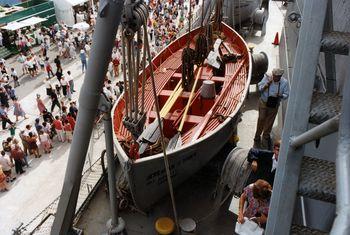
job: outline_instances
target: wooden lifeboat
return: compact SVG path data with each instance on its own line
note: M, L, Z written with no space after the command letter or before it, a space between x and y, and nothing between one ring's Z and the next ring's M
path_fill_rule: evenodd
M240 55L237 60L226 62L223 70L219 74L212 66L204 64L191 100L189 109L187 113L181 134L182 146L167 152L169 160L172 179L174 186L179 185L202 167L213 157L214 157L233 134L237 124L238 115L246 96L250 82L252 65L249 49L241 36L230 27L222 22L220 35L223 41L219 49L221 55L232 54ZM138 159L133 159L130 155L130 143L132 139L131 134L122 123L125 115L125 98L122 94L115 104L112 111L115 145L118 157L124 170L135 205L142 210L148 210L155 202L168 193L168 189L163 157L160 144L156 143L150 145L146 152ZM182 52L188 41L187 33L170 44L151 60L154 71L157 97L162 111L165 105L169 105L168 98L174 96L174 90L181 79L182 65L181 58ZM184 112L191 92L183 90L179 93L163 118L163 132L166 139L171 139L177 132L177 128ZM149 64L146 69L145 103L146 121L146 127L156 119L156 114L154 106L155 102L152 91ZM213 97L202 97L201 90L204 83L215 84L215 92ZM191 48L195 48L195 38L202 31L198 28L190 32ZM142 76L140 75L139 80L141 85Z

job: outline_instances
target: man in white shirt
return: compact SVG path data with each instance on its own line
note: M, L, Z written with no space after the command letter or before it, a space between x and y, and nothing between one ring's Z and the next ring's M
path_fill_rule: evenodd
M70 88L70 92L73 93L75 92L74 87L74 82L72 74L71 76L71 71L67 71L67 77L66 77Z

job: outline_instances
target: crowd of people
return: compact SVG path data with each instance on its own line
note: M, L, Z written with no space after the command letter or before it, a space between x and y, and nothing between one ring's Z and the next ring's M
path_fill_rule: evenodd
M82 68L82 74L87 70L87 62L90 51L89 33L80 32L76 33L68 29L63 25L58 25L54 38L45 36L43 40L39 42L40 47L39 54L33 52L34 48L30 47L22 49L16 61L21 64L22 74L18 75L15 68L11 68L10 74L5 60L0 61L1 82L0 93L0 112L3 130L9 130L10 136L3 141L3 153L0 158L0 190L9 190L8 184L24 173L26 167L30 167L29 158L31 155L35 158L39 158L44 154L50 154L54 145L66 142L71 143L75 126L75 122L78 112L77 103L73 101L72 94L76 92L74 82L74 78L71 71L64 68L63 63L64 60L71 62L79 57ZM43 101L47 98L37 93L35 100L39 115L35 119L33 124L27 124L23 130L17 130L16 123L28 118L17 97L15 88L20 85L20 78L28 76L34 78L40 75L44 78L44 85L46 90L46 94L50 101L49 103ZM115 53L111 59L112 66L106 76L103 91L111 101L115 101L123 91L123 83L116 79L119 75L120 53L120 48L115 47ZM56 55L52 61L48 56L48 51L52 43L56 43L56 48L53 50ZM11 107L13 107L13 115L16 119L15 121L7 112L12 111ZM116 59L119 63L116 67ZM9 83L13 82L13 86Z
M74 87L74 79L70 70L63 71L62 60L72 60L76 58L78 53L83 64L83 73L86 69L87 59L90 49L90 33L68 29L65 25L60 25L56 24L49 28L39 27L33 31L34 38L29 38L30 32L22 33L18 32L16 44L20 53L17 58L16 62L20 64L22 74L18 74L15 67L9 67L7 62L3 59L0 60L1 85L0 90L0 114L3 130L9 130L9 136L2 142L3 150L0 157L0 190L9 190L9 183L25 172L25 167L30 167L29 158L31 155L35 158L39 158L44 154L50 154L56 140L59 142L71 142L78 110L76 102L72 100L72 94L76 91ZM16 88L21 85L20 78L28 77L33 78L37 78L43 76L47 96L51 99L51 104L45 104L44 99L38 93L36 97L36 102L39 113L33 124L27 124L23 130L17 130L19 122L29 118L21 104L16 93ZM50 59L49 57L49 50L57 53L57 57ZM56 84L52 83L54 76L57 80ZM13 116L7 112L13 111ZM55 112L56 105L59 109ZM55 44L56 48L51 46ZM35 52L39 49L39 53Z
M166 1L154 0L149 0L149 8L151 13L151 17L149 19L148 24L150 41L152 42L152 48L155 53L160 52L163 48L174 40L178 35L178 34L185 26L184 22L189 16L189 7L184 0L170 0ZM192 9L194 9L196 5L199 5L199 1L191 1L192 5Z

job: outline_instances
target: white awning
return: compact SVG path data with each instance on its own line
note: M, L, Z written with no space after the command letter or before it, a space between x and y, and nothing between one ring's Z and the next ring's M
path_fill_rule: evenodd
M6 26L0 27L3 29L13 31L17 30L21 28L26 27L25 25L19 22L14 22L16 21L8 23Z
M82 4L88 1L89 0L64 0L72 6L74 6Z
M16 21L8 23L6 26L0 27L3 29L13 31L17 30L21 28L26 27L40 23L47 20L48 19L37 17L32 17L25 20L17 22Z
M47 21L47 19L38 17L32 17L30 18L29 18L25 20L18 22L23 24L25 24L23 25L29 26L37 24L42 22Z

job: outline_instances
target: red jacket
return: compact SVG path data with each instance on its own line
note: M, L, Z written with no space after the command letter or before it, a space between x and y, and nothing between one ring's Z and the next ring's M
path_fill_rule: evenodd
M70 124L69 123L64 125L64 130L67 131L72 131L72 128Z
M56 120L53 121L53 125L56 130L63 130L63 126L61 121L56 119Z
M75 127L75 121L73 117L67 116L67 118L66 118L68 121L72 129L73 131Z

